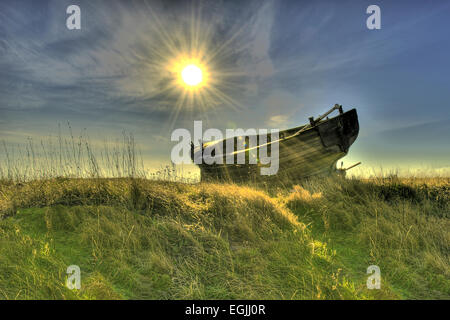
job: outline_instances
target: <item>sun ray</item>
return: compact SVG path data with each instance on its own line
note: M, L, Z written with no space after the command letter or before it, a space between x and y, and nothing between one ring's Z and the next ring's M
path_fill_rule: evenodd
M191 6L190 14L186 19L182 19L176 24L163 20L157 15L155 10L148 6L150 14L149 27L154 31L152 41L145 44L146 51L139 53L138 59L142 60L145 71L149 77L147 81L149 85L145 94L149 102L149 107L156 108L169 113L168 123L173 129L179 117L205 117L215 108L230 108L234 110L242 109L242 105L239 101L239 95L246 76L240 69L238 61L233 56L237 51L242 52L245 48L245 42L240 39L244 26L236 30L230 30L226 35L226 40L219 42L215 40L217 29L210 17L203 16L201 3Z

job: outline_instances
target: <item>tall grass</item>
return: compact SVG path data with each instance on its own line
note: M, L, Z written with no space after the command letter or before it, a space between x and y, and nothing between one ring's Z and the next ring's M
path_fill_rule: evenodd
M167 165L157 170L151 170L145 167L141 151L136 145L133 134L122 131L122 138L111 142L105 139L103 143L92 143L86 131L82 131L79 136L74 136L70 123L67 124L68 133L63 135L59 126L58 135L37 141L31 137L27 138L26 142L21 144L12 144L1 140L0 167L0 180L15 182L59 178L121 178L125 177L188 182L197 182L200 177L193 172L185 172L173 165Z
M122 298L153 299L209 298L228 299L372 299L425 298L450 299L450 178L400 178L396 176L361 179L329 178L308 180L297 183L288 180L245 185L201 183L197 185L183 182L193 182L172 165L152 173L146 169L132 135L124 133L122 140L97 146L91 143L87 135L73 136L69 125L69 139L59 135L44 142L28 139L26 145L12 146L3 141L4 154L0 167L0 298L11 299L118 299ZM81 291L71 291L65 287L65 268L72 264L80 265L83 275ZM382 272L382 290L367 290L367 266L377 264Z
M407 298L422 298L450 299L450 178L406 179L393 177L361 180L356 179L344 180L324 179L305 183L286 198L288 207L296 213L304 223L311 223L318 239L332 239L335 247L342 250L342 258L347 260L347 264L351 269L364 257L366 265L373 264L380 266L385 280L389 281L393 291Z
M0 212L9 216L0 221L0 298L91 298L95 299L126 298L177 299L181 298L218 299L250 298L257 299L347 299L450 298L450 231L448 182L422 187L404 184L400 181L371 182L345 179L312 180L291 188L279 187L267 192L256 188L229 184L190 184L142 179L58 179L38 180L17 184L0 184ZM82 290L74 292L64 286L66 267L71 264L80 265L83 275ZM382 290L366 289L367 266L377 264L382 271Z
M3 194L17 198L14 216L0 222L0 297L11 299L41 298L141 298L165 299L196 298L201 299L220 298L289 299L362 298L373 296L369 291L357 292L365 283L354 283L340 272L336 256L326 245L315 240L302 222L289 210L263 192L250 188L231 185L203 184L195 185L134 179L107 179L94 181L90 179L61 179L42 184L37 181L2 188ZM78 264L82 271L82 290L73 293L64 286L65 268L71 264Z

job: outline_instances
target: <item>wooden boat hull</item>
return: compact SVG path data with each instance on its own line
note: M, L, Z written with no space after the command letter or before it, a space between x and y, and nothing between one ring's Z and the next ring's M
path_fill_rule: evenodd
M356 108L345 112L340 108L341 113L336 117L315 122L311 119L311 124L291 129L280 131L278 169L277 175L269 176L260 175L261 164L248 164L248 154L246 160L246 164L214 164L210 165L203 163L199 165L201 172L201 180L206 181L228 181L241 182L287 178L297 180L319 175L329 175L335 173L337 161L348 153L350 147L356 139L359 132L359 123ZM226 139L220 141L223 145L225 151Z

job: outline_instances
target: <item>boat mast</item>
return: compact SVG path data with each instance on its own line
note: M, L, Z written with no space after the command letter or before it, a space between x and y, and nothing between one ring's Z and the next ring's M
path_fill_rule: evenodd
M292 135L286 138L286 139L294 137L307 130L313 127L319 122L329 115L331 113L336 110L339 110L339 113L342 114L343 112L342 105L335 104L331 109L324 114L315 119L312 117L309 118L310 124L305 125L305 126L296 132Z

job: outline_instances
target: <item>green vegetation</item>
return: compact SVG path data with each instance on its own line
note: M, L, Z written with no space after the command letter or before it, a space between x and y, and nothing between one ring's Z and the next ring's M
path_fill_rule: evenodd
M450 260L449 179L408 180L392 179L365 180L331 179L305 182L301 185L279 187L243 186L228 184L190 184L139 179L75 179L57 178L20 182L0 181L0 299L214 299L361 299L450 298ZM82 289L72 291L65 287L67 265L80 265ZM367 290L367 267L373 263L381 268L382 283L381 290Z

